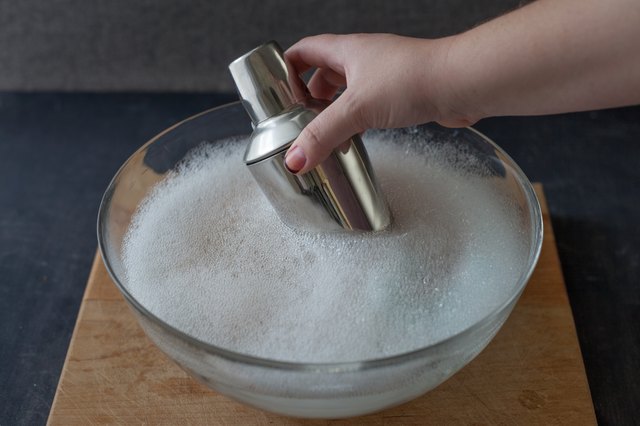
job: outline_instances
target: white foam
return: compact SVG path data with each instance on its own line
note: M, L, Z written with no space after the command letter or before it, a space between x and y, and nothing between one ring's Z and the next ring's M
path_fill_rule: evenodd
M502 179L493 177L478 164L472 153L446 145L420 145L409 135L392 138L390 132L369 133L365 139L377 175L395 218L391 229L381 233L357 234L307 234L293 231L282 224L240 160L247 141L234 141L206 145L193 154L187 162L156 187L137 212L123 245L127 287L143 306L168 323L204 341L231 350L270 359L304 362L332 362L371 359L411 351L443 339L467 328L505 300L521 274L529 251L517 210L501 196L497 186Z

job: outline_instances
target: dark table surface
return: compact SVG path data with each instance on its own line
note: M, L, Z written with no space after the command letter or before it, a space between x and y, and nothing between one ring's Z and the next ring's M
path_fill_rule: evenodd
M195 113L235 99L227 94L28 94L0 93L0 425L32 425L46 422L96 248L95 223L101 194L120 165L145 141L168 126ZM530 179L544 184L597 417L601 424L634 424L640 417L640 230L636 223L640 218L640 107L534 118L499 118L485 120L474 126L494 140L513 157Z

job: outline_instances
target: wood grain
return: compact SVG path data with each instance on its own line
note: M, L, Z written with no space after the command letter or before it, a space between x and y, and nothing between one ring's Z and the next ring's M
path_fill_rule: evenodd
M345 420L299 420L275 415L241 405L200 385L164 356L145 336L107 273L100 257L96 256L48 421L52 425L121 424L295 425L358 424L389 425L462 424L467 425L500 424L518 425L595 424L596 420L570 308L562 276L545 200L540 186L535 186L543 208L545 231L543 248L538 265L526 289L509 319L493 341L479 356L457 374L434 390L411 402L373 415Z

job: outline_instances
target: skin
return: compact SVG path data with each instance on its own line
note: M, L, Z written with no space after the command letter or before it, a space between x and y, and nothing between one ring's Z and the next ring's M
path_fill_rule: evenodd
M448 127L468 126L485 117L511 115L540 115L640 104L640 0L539 0L459 35L434 40L403 37L387 34L321 35L302 39L287 51L286 56L299 74L315 67L309 86L311 94L319 99L333 99L339 90L346 89L334 102L304 129L287 153L286 162L291 171L302 175L324 160L342 141L369 128L395 128L433 121Z

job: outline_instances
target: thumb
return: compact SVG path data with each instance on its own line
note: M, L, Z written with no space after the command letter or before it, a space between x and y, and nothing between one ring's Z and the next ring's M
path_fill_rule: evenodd
M334 149L355 134L362 132L364 128L359 125L352 100L347 90L307 125L289 149L285 157L285 163L290 172L300 175L307 172L326 159Z

